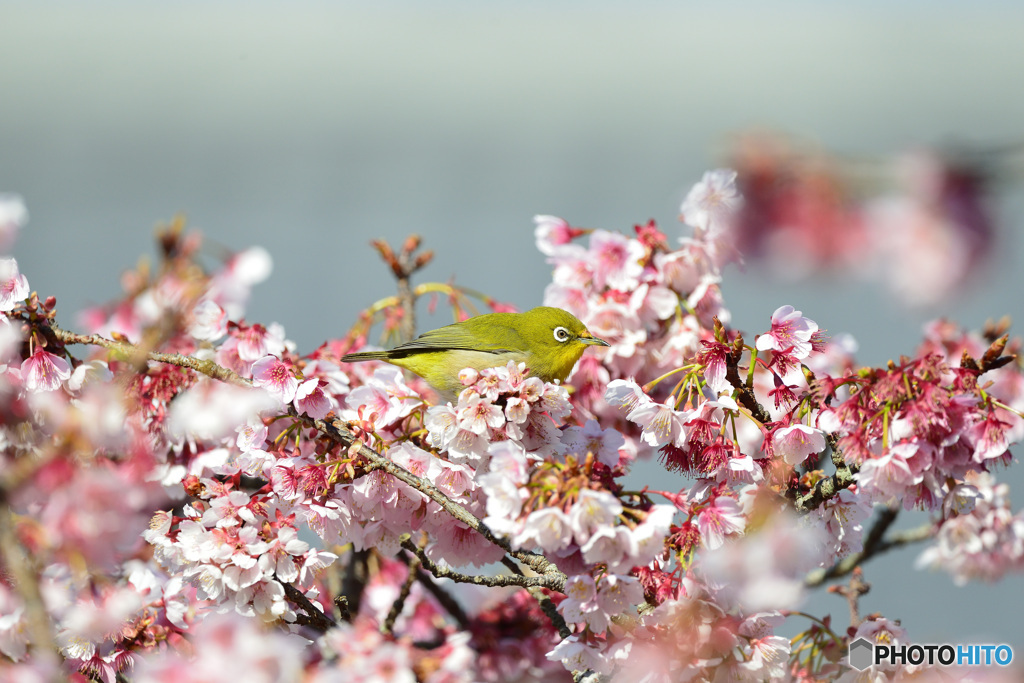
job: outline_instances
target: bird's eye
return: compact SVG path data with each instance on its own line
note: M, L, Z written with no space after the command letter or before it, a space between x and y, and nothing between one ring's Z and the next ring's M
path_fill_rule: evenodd
M570 333L566 328L559 326L554 329L553 334L556 341L563 343L567 341L570 337Z

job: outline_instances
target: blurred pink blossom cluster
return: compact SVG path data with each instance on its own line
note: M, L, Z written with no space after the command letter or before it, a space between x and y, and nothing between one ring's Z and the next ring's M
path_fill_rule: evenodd
M748 263L764 265L766 271L785 281L806 281L816 278L852 277L885 285L895 300L909 306L936 306L978 280L993 255L998 234L998 215L993 199L999 178L1013 172L1008 165L1016 151L1012 147L987 149L963 147L913 149L890 157L869 159L844 157L778 134L761 133L743 135L730 146L729 163L739 171L740 189L746 201L735 221L737 239Z

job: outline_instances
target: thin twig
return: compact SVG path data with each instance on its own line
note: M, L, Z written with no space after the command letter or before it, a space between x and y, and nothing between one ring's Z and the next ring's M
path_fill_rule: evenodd
M391 634L393 630L395 623L405 607L406 600L408 599L420 565L420 560L418 556L414 555L408 558L408 572L399 594L380 628L381 633L386 634Z
M398 255L384 240L376 240L371 243L391 269L397 281L398 294L397 298L403 314L399 326L399 336L403 342L411 340L415 335L416 324L415 311L416 296L411 286L411 276L426 265L432 259L433 253L429 249L417 255L415 253L421 244L421 238L414 234L406 238Z
M472 575L461 573L435 563L427 556L425 552L409 540L404 540L401 545L407 550L415 554L420 560L425 568L435 577L449 579L456 582L491 587L520 587L524 588L539 587L551 588L551 584L559 584L559 576L552 574L541 574L533 576L526 576L521 573L510 575L506 574L492 575ZM562 583L564 588L564 579Z
M296 623L309 626L322 633L337 625L335 621L318 608L297 588L292 584L278 580L283 587L287 598L306 613L296 615Z
M855 629L860 626L862 621L859 614L859 598L870 591L870 585L863 580L863 571L861 567L858 567L853 570L848 586L839 585L831 586L829 590L846 598L850 610L851 628Z
M565 639L571 635L571 631L561 614L557 611L557 607L547 594L544 593L541 587L537 586L527 586L526 589L537 602L556 628L561 638ZM514 563L508 556L502 558L501 562L515 574L523 578L527 578L520 567Z

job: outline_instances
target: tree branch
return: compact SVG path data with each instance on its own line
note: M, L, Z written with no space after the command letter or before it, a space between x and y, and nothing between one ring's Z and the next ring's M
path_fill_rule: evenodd
M831 579L848 575L872 557L902 546L926 540L934 534L934 525L930 523L902 532L895 532L883 540L884 536L897 517L898 509L887 507L881 510L874 524L865 538L863 548L860 552L848 556L826 569L819 569L810 573L805 580L805 586L813 588L821 585Z
M837 444L839 438L832 434L827 434L826 438L831 454L832 461L836 468L836 473L817 482L813 490L803 496L797 498L794 503L796 511L802 515L815 509L828 500L838 495L840 491L853 485L856 481L855 476L860 469L854 464L848 465L842 457L842 453Z
M414 256L421 243L420 236L413 234L406 238L401 250L398 254L383 240L375 240L371 243L391 269L397 281L398 293L398 301L403 313L399 328L399 335L402 342L410 341L415 335L416 324L415 313L415 296L410 283L411 276L426 265L432 259L433 253L429 250Z
M413 474L361 443L339 419L328 422L297 414L294 407L289 407L288 412L291 416L301 420L347 447L359 443L358 453L373 465L427 495L455 518L481 534L487 539L539 573L560 577L562 587L566 577L543 556L533 552L512 550L507 541L498 537L480 520L437 488L430 482ZM97 335L83 335L65 331L51 324L55 336L66 344L80 344L100 346L128 358L141 358L192 369L214 379L239 386L251 386L251 382L234 372L211 361L201 360L188 355L144 352L130 343L113 341Z
M835 585L830 587L830 591L838 594L846 598L849 607L851 624L851 629L856 629L862 622L859 613L859 598L863 595L869 592L871 586L863 580L863 575L862 568L858 567L853 570L848 586Z
M108 349L115 355L134 364L138 364L143 360L165 363L191 369L213 379L237 386L247 387L251 386L251 382L229 369L225 368L210 360L204 360L182 354L171 354L155 352L147 352L130 343L110 340L98 335L83 335L63 330L51 321L49 324L54 336L64 344L76 344L97 346Z
M380 628L381 633L387 634L391 634L393 630L395 622L402 612L416 578L418 570L421 564L418 554L408 558L407 566L408 570L407 576L398 596L393 604Z
M526 589L537 602L559 632L560 637L564 639L570 636L571 632L562 615L557 611L557 607L551 599L543 591L540 586L530 586ZM504 557L501 562L515 574L521 577L526 578L520 568L508 557ZM563 587L559 592L565 592Z
M287 598L304 611L305 615L299 614L296 619L296 623L308 626L322 633L337 625L332 619L319 609L294 585L277 579L284 589Z
M445 578L460 583L467 583L475 585L493 587L552 588L552 584L559 584L559 578L553 574L541 574L534 576L526 576L521 573L510 575L505 574L493 575L472 575L464 574L436 564L426 554L423 550L407 539L402 542L402 546L407 550L415 554L426 569L437 578ZM501 561L507 566L507 557ZM564 589L564 578L561 583Z

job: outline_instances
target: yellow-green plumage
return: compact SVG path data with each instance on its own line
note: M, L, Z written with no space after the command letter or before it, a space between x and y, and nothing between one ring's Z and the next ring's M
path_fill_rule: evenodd
M594 337L577 318L564 310L548 307L538 307L522 313L494 313L482 315L427 332L415 339L390 350L347 354L341 360L345 362L380 360L410 370L423 378L447 399L453 398L464 388L457 375L466 367L478 370L507 364L509 360L526 363L529 374L545 381L564 381L587 347L591 345L608 346L607 342Z

